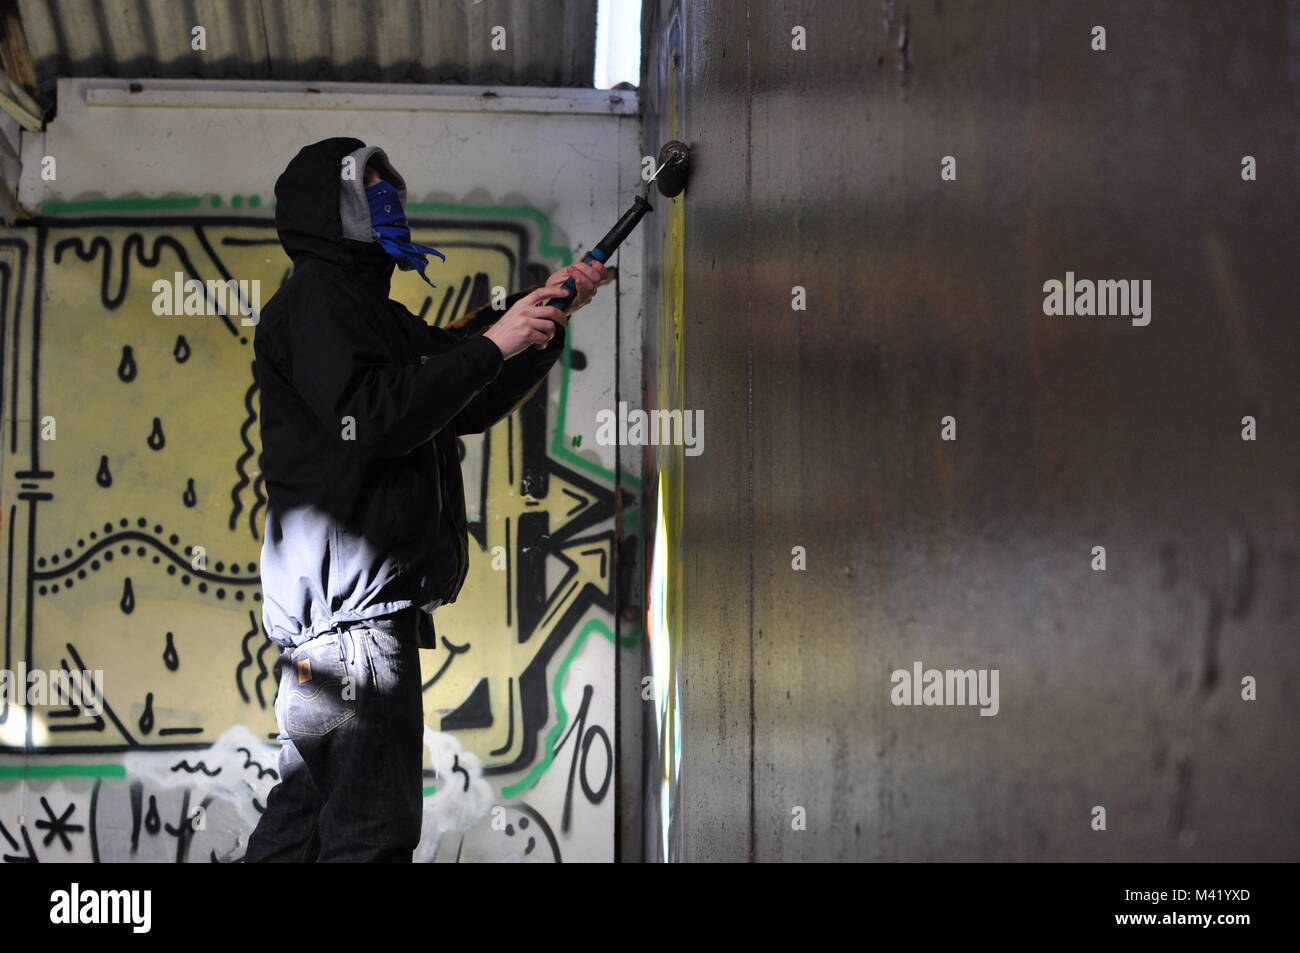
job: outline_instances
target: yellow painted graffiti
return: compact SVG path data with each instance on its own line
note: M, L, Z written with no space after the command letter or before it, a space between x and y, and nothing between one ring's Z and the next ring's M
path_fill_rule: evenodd
M174 300L155 291L155 281L239 279L243 293L265 304L290 269L269 222L118 220L48 223L35 230L9 232L0 244L0 290L5 316L5 422L0 512L7 594L6 668L102 671L103 709L12 707L0 709L0 756L99 755L99 776L113 776L111 754L229 747L232 725L267 745L275 739L274 702L280 653L262 632L258 561L266 504L259 462L258 395L252 379L252 334L233 298L209 315L154 313ZM554 407L545 387L533 401L485 435L464 438L462 447L474 560L459 602L436 613L440 645L423 656L426 722L435 731L452 732L489 774L534 777L555 753L542 747L556 710L546 670L585 618L612 619L614 592L614 482L581 475L548 455ZM529 255L527 227L489 223L421 229L419 240L449 252L458 274L441 271L434 293L412 273L395 272L392 294L430 323L446 323L473 308L492 285L515 286Z

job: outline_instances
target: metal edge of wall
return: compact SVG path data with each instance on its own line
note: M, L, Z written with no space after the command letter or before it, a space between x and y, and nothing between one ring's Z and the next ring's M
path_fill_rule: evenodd
M214 108L237 109L359 109L379 111L418 111L636 116L640 113L638 91L565 88L391 84L311 83L284 81L123 79L98 78L61 78L58 82L58 99L74 97L88 107Z

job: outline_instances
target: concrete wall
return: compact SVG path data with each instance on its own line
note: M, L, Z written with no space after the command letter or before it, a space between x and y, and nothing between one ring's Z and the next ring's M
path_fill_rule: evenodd
M647 0L644 152L673 135L692 143L696 168L680 208L647 233L647 402L705 412L706 452L650 449L644 500L662 513L647 538L651 741L648 852L681 860L1300 860L1296 717L1300 544L1300 333L1295 322L1300 90L1300 5L1294 2L1149 4ZM1044 282L1078 278L1150 280L1151 319L1045 314ZM998 714L963 705L895 705L893 672L923 669L998 670ZM1095 25L1106 28L1106 50L1093 50ZM806 28L806 51L791 49L797 27ZM1256 179L1243 179L1244 156L1255 157Z
M273 181L301 145L342 133L384 146L406 178L414 236L449 256L430 265L433 294L413 272L395 274L393 295L430 322L444 323L485 302L492 286L515 290L580 257L617 218L638 170L636 96L570 90L320 86L312 94L290 84L146 82L134 93L121 80L60 82L58 116L42 135L24 137L21 201L38 219L0 234L0 312L4 318L2 515L5 668L102 670L105 710L0 705L0 834L6 859L223 862L238 859L274 777L277 653L262 633L257 565L266 506L258 461L258 396L251 373L251 331L234 316L158 316L152 282L181 271L186 278L261 281L263 304L288 272L273 227ZM609 860L616 855L620 807L619 750L640 750L618 721L616 680L639 635L615 615L620 541L637 537L638 512L618 505L619 486L635 483L640 462L596 441L596 412L639 384L639 249L636 236L624 248L621 278L572 320L565 358L532 402L486 435L463 440L473 566L460 600L436 614L441 647L423 654L426 721L435 734L427 761L426 831L419 860ZM203 825L185 822L202 806ZM52 816L62 833L44 836Z

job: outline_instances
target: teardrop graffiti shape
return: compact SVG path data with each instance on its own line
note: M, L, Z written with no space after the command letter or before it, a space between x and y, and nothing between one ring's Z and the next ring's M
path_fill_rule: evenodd
M191 349L183 334L178 336L173 352L173 356L178 363L184 363L191 356Z
M145 820L145 828L148 833L155 836L161 828L161 822L157 806L156 795L150 795L149 800L149 807L146 813Z
M102 487L106 488L112 485L112 476L109 468L107 456L102 454L96 477L96 482Z
M187 479L187 487L183 494L183 501L186 507L193 507L196 502L196 494L195 492L193 478Z
M154 451L159 450L165 445L165 438L163 434L160 418L155 417L153 420L153 428L147 439L148 444Z
M144 709L138 721L138 726L141 733L146 735L151 733L154 725L154 716L152 707L153 701L153 692L148 692L146 696Z
M137 369L131 346L124 344L122 356L117 372L120 379L125 382L130 382L136 377Z
M172 632L168 631L165 637L165 648L163 654L163 660L169 671L177 671L179 664L178 653L174 643L174 637Z
M130 614L133 610L135 606L135 599L132 585L130 577L126 577L124 583L123 595L120 601L120 608L126 614Z

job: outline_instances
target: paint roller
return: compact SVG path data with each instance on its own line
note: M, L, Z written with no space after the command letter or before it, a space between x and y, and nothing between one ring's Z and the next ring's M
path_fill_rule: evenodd
M690 149L686 144L673 139L663 146L657 157L658 167L655 172L646 182L640 195L634 198L634 203L615 225L582 259L585 264L596 260L605 264L651 208L648 198L651 183L655 183L661 195L671 198L681 194L685 187L690 165ZM566 295L548 300L545 305L557 307L562 311L568 308L576 296L576 284L570 276L563 284Z

